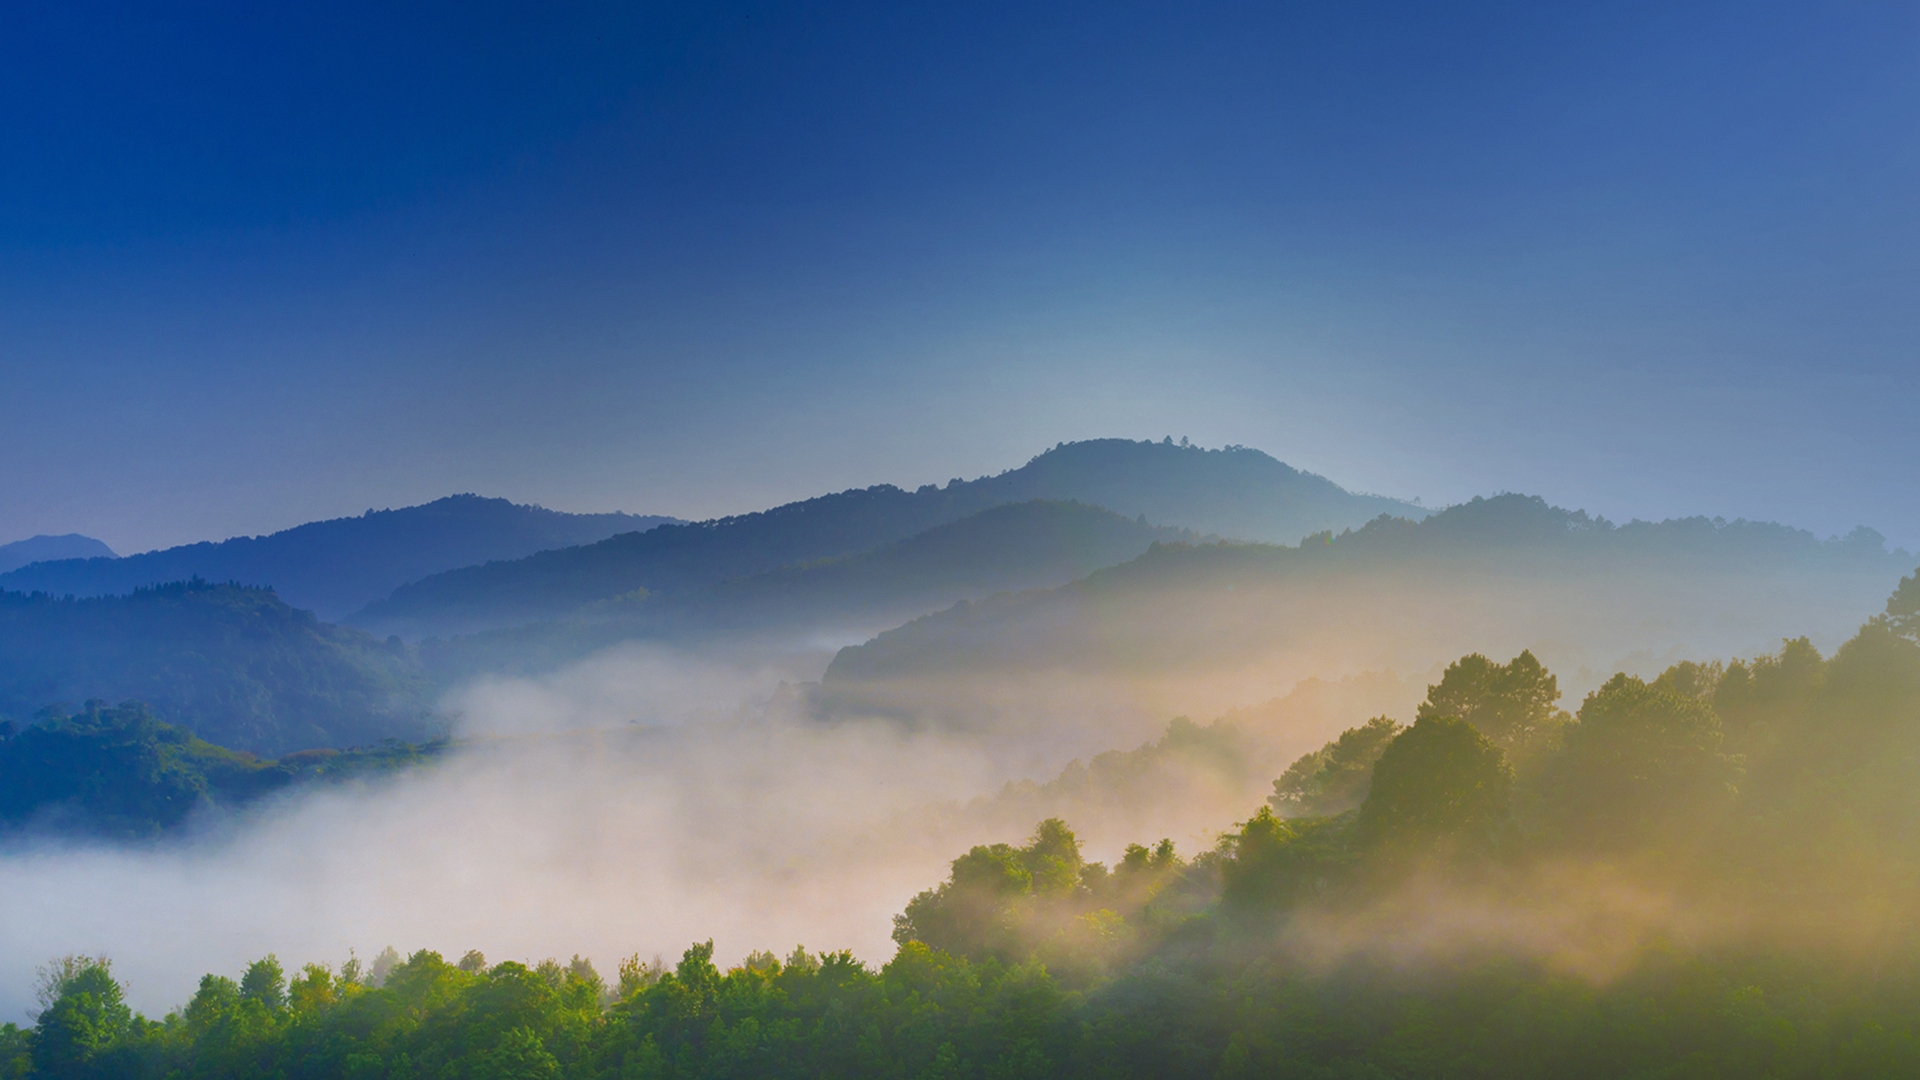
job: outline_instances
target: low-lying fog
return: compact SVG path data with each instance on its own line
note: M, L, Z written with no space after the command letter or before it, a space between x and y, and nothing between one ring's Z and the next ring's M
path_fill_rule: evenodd
M950 852L871 832L895 811L979 792L989 784L983 757L967 746L878 724L812 725L771 701L777 688L750 672L719 669L653 653L600 657L558 677L481 685L461 695L463 746L447 760L384 781L300 792L234 821L207 823L200 835L148 849L40 844L0 859L0 894L10 898L0 941L0 1015L17 1019L29 1006L34 965L64 953L108 954L138 1007L157 1014L186 1000L204 971L230 972L271 951L289 965L370 956L382 947L432 948L454 957L475 947L498 959L587 954L610 974L618 958L635 952L674 956L690 942L714 937L728 956L759 947L849 948L876 960L887 954L890 917L914 891L936 881Z
M756 949L850 949L871 963L891 956L891 919L914 893L939 883L950 860L974 843L1021 840L1040 817L1060 812L1085 840L1088 858L1113 861L1127 842L1172 837L1188 857L1255 810L1286 760L1383 711L1404 719L1446 662L1482 645L1472 638L1430 643L1428 671L1355 677L1324 656L1329 682L1309 682L1284 701L1244 713L1267 752L1245 776L1231 782L1203 777L1155 788L1151 799L1038 800L1002 789L1009 779L1049 779L1072 759L1151 741L1178 711L1207 722L1213 694L1156 683L1154 692L1045 674L1009 690L986 722L955 726L863 718L821 719L794 678L793 656L763 664L705 659L652 648L620 647L548 677L481 681L448 700L460 744L443 760L381 781L309 788L150 847L19 841L0 855L0 1017L23 1021L31 1012L34 967L68 952L110 956L136 1007L156 1016L186 1001L205 971L237 975L248 961L273 952L288 967L430 947L451 959L478 948L492 960L587 956L609 976L624 955L673 959L690 943L714 938L722 962ZM1291 689L1298 657L1233 680L1247 706ZM1618 658L1620 667L1653 669L1700 651L1654 632L1643 655ZM1558 671L1569 709L1606 663Z

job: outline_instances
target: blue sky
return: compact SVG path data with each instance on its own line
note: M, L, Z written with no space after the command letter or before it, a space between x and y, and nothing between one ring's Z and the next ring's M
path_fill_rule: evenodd
M10 13L0 52L0 539L80 530L128 552L473 491L553 506L710 516L873 482L920 483L1002 470L1061 440L1117 435L1253 445L1354 488L1442 503L1512 489L1619 519L1699 513L1781 520L1828 534L1869 523L1910 548L1920 544L1920 13L1912 4L566 5L132 7L71 4Z

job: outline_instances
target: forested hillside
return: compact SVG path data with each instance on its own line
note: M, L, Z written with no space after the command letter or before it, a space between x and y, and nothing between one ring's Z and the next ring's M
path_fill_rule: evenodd
M1474 653L1451 665L1410 717L1365 720L1276 779L1273 796L1199 850L1145 835L1108 863L1091 860L1068 821L1044 819L1025 837L971 847L894 918L895 955L873 967L844 952L752 952L723 969L712 941L692 945L672 967L631 957L604 979L589 960L493 963L475 950L453 961L431 951L288 969L271 955L233 974L208 974L189 1003L159 1022L133 1015L108 961L71 956L44 969L42 1010L32 1028L0 1027L0 1076L170 1076L919 1077L1706 1077L1879 1078L1920 1072L1920 787L1920 574L1903 580L1881 614L1827 658L1800 639L1757 658L1674 665L1650 681L1619 673L1567 712L1555 676L1528 651L1502 662ZM1216 753L1176 730L1163 753Z
M1143 556L1057 589L961 604L840 651L822 682L829 701L856 707L914 707L931 698L951 703L969 678L1051 672L1101 679L1166 680L1211 707L1262 696L1309 676L1379 669L1422 670L1436 654L1535 647L1564 665L1600 667L1636 650L1749 651L1805 627L1836 640L1912 566L1904 552L1889 552L1870 529L1830 542L1780 525L1689 519L1619 525L1550 506L1538 498L1511 496L1475 500L1417 522L1382 517L1354 531L1315 536L1296 546L1221 543L1158 545ZM1232 692L1205 698L1210 686Z
M91 699L147 701L161 720L190 726L195 734L217 744L260 754L371 743L387 737L418 737L422 730L417 662L410 647L324 622L281 601L272 590L194 580L137 590L126 596L78 599L0 592L0 714L21 721L56 703L74 705Z
M321 780L335 781L386 773L428 761L446 747L444 741L415 746L392 738L364 749L302 751L271 760L208 743L187 730L158 720L144 703L130 701L114 707L95 700L76 713L46 709L26 727L0 721L0 831L29 828L39 839L51 835L83 835L123 840L149 839L180 828L195 810L205 807L233 809L294 785Z
M421 634L466 632L570 615L583 605L641 590L669 596L780 567L857 555L994 506L1038 499L1080 501L1164 526L1293 540L1313 530L1357 525L1384 511L1420 516L1417 506L1351 493L1322 478L1302 473L1251 449L1211 450L1161 443L1102 440L1058 446L1019 468L996 476L909 491L886 485L828 495L757 513L615 537L599 543L440 574L401 588L348 620L377 633Z
M265 536L193 544L121 558L63 558L0 575L0 589L61 595L94 596L124 594L137 588L195 577L273 588L288 603L336 620L409 581L452 568L601 540L617 533L642 531L676 519L619 513L569 514L467 494L397 510L370 510L362 516L314 522Z

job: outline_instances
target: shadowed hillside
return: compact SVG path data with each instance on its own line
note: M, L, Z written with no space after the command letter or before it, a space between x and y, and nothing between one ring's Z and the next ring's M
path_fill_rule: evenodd
M1800 626L1835 640L1872 609L1911 564L1868 529L1831 542L1779 525L1690 519L1619 526L1519 495L1459 505L1418 523L1383 517L1354 532L1313 537L1295 547L1254 544L1157 545L1142 557L1060 588L957 605L839 652L823 682L824 699L840 709L964 709L962 686L989 673L1004 687L1025 678L1036 686L1148 685L1194 707L1219 707L1276 693L1303 677L1372 669L1420 671L1448 655L1477 650L1516 652L1530 646L1568 672L1613 664L1636 650L1759 652Z
M644 530L677 519L619 513L569 514L466 494L397 510L369 511L361 517L314 522L269 535L199 543L120 558L61 558L0 575L0 589L82 596L118 595L149 585L195 577L270 587L289 603L335 620L406 582L446 569L599 540L616 533Z
M888 485L841 492L750 514L614 537L599 543L445 573L396 589L390 598L369 605L348 621L378 633L457 633L566 616L586 604L641 590L677 596L708 585L793 564L853 556L996 505L1038 499L1079 501L1161 524L1232 536L1293 540L1315 530L1356 526L1385 511L1420 517L1420 508L1379 497L1352 495L1323 478L1299 472L1254 449L1212 450L1162 443L1099 440L1059 446L1006 474L907 491Z
M195 733L214 743L256 753L354 745L414 732L421 726L411 698L419 682L410 648L319 620L310 612L289 607L270 590L192 581L138 590L128 596L78 599L0 591L0 713L21 720L54 703L136 699L150 703L160 720L191 724Z
M681 596L634 596L589 606L578 619L506 629L421 645L434 676L445 681L465 673L543 670L623 640L668 639L684 645L724 637L759 640L862 636L969 597L1058 585L1136 556L1155 543L1197 539L1185 530L1154 526L1085 504L1033 501L996 507L863 554L783 568L703 588Z

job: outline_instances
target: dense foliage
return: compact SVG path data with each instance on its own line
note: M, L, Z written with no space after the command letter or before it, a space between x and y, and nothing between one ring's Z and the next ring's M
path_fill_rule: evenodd
M135 699L149 703L159 719L191 726L211 742L255 753L274 754L317 746L346 746L420 733L418 659L408 646L322 621L281 601L273 591L192 579L112 597L82 598L0 592L0 715L20 721L52 703Z
M40 832L80 833L123 839L150 837L181 826L195 809L207 806L232 808L291 785L318 780L336 780L388 772L423 762L439 752L444 743L415 745L391 739L368 749L302 751L271 761L211 744L183 729L158 720L144 703L128 702L113 708L95 699L74 715L49 709L23 730L0 724L0 830L32 825Z
M129 1013L104 961L71 958L48 967L35 1026L0 1029L0 1076L27 1077L1536 1077L1880 1077L1920 1073L1920 790L1920 647L1905 585L1883 615L1827 659L1803 639L1750 662L1677 665L1651 682L1618 675L1567 716L1554 712L1555 686L1535 664L1466 658L1434 687L1410 726L1374 720L1310 758L1339 775L1281 791L1293 803L1346 790L1350 761L1375 758L1359 807L1328 816L1281 817L1265 806L1212 848L1183 860L1170 841L1131 845L1113 868L1087 861L1066 822L1044 820L1025 843L979 845L954 860L948 879L914 898L895 922L896 955L876 970L844 954L754 954L723 972L710 942L692 946L672 970L630 959L610 986L586 962L490 965L475 952L453 964L433 953L303 969L290 983L271 956L234 979L209 974L187 1006L155 1023ZM1620 909L1638 935L1539 914L1606 902L1608 894L1665 896ZM1516 767L1500 746L1531 715L1542 742Z

